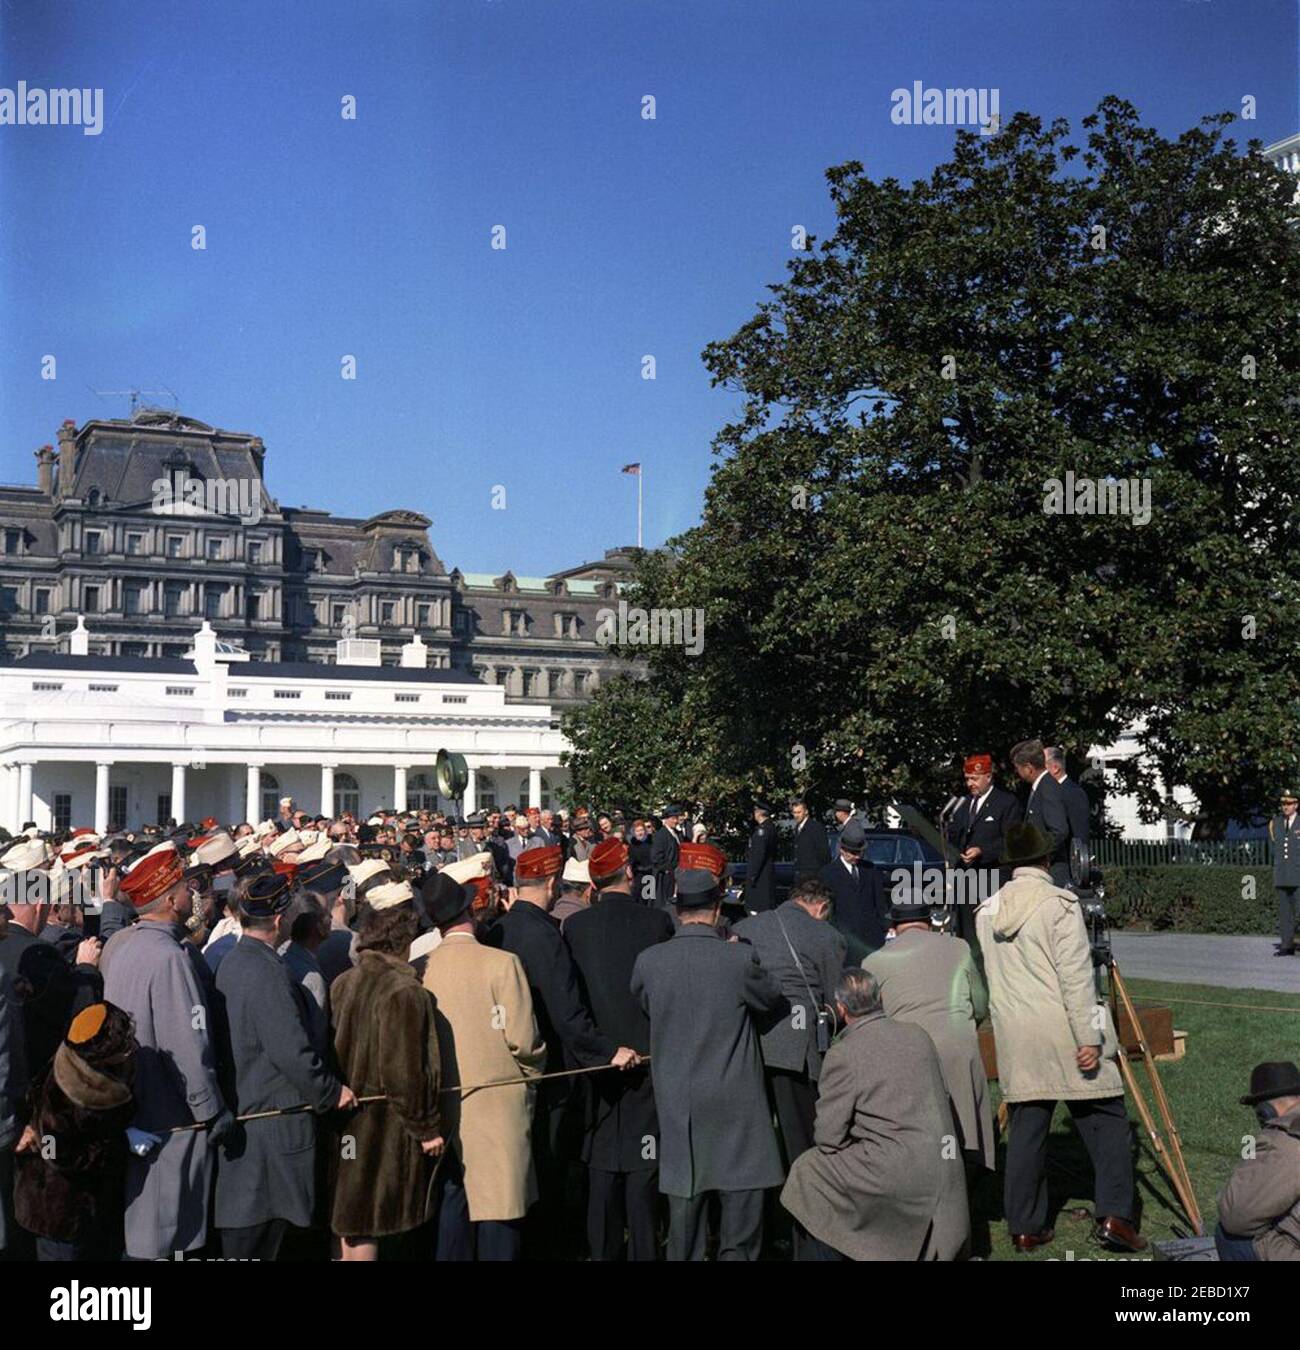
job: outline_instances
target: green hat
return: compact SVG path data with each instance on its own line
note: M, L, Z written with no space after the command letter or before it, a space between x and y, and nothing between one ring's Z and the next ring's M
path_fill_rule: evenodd
M1012 866L1029 864L1045 861L1052 852L1052 842L1044 832L1034 824L1018 824L1008 829L1002 860L1004 865Z

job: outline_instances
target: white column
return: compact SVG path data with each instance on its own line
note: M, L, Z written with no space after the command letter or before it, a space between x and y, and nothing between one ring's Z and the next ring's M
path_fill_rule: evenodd
M171 767L171 815L177 821L178 825L184 823L187 817L186 808L186 765L182 763L174 763Z
M246 796L246 820L255 826L260 821L261 797L261 765L249 763L247 767Z
M98 762L96 766L94 829L101 835L107 831L109 824L109 787L110 763ZM116 822L122 826L127 822Z
M18 810L15 825L15 833L32 819L33 797L33 765L27 761L18 766Z
M404 812L407 808L407 765L398 765L394 767L393 808L397 813Z
M335 765L322 763L321 768L319 813L332 818L335 814L334 805L334 777Z
M467 779L463 802L463 812L466 818L477 811L477 768L471 765L467 767Z
M536 807L540 809L541 803L541 769L533 767L529 769L528 778L528 807Z

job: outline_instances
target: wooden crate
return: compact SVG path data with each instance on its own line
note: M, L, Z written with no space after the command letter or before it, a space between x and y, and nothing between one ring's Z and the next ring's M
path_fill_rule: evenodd
M1170 1008L1158 1005L1142 1005L1135 1002L1138 1017L1152 1054L1157 1057L1175 1055L1175 1042L1172 1012ZM996 1047L991 1024L986 1023L979 1030L980 1051L986 1075L990 1080L997 1079ZM1130 1057L1140 1056L1140 1050L1134 1030L1125 1011L1120 1009L1119 1037Z

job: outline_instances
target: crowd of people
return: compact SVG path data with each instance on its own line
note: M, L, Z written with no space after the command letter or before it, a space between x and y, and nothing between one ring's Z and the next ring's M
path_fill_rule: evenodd
M311 816L286 797L273 820L46 837L30 826L0 855L0 1249L12 1260L282 1259L330 1254L340 1260L672 1259L957 1260L971 1255L971 1190L995 1168L997 1138L977 1027L991 1016L1009 1128L1003 1175L1005 1214L1016 1251L1051 1241L1045 1153L1054 1104L1066 1101L1097 1173L1092 1237L1111 1250L1140 1251L1129 1127L1109 1011L1099 991L1077 894L1060 884L1062 791L1039 741L1012 750L1028 802L994 786L989 755L966 760L967 797L948 822L954 866L996 869L996 888L970 915L937 908L908 874L886 875L870 860L866 817L841 798L831 834L801 798L792 803L794 876L778 886L773 811L757 802L741 889L705 825L671 802L651 816L507 809L456 819L421 810ZM1294 1065L1265 1065L1254 1076L1265 1143L1226 1192L1220 1250L1236 1259L1300 1258L1300 1194L1287 1195L1300 1142L1300 1082Z

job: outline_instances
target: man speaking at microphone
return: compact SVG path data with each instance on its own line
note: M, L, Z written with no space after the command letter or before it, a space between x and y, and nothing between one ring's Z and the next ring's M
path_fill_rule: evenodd
M982 894L978 884L981 871L988 878L987 890L995 889L1001 877L995 872L1001 862L1007 830L1021 821L1021 808L1016 796L993 783L991 754L968 755L963 766L967 795L956 808L948 822L946 834L956 856L953 865L958 874L954 879L958 903L954 906L957 935L971 943L975 942L974 903L959 903L963 897L978 901Z

